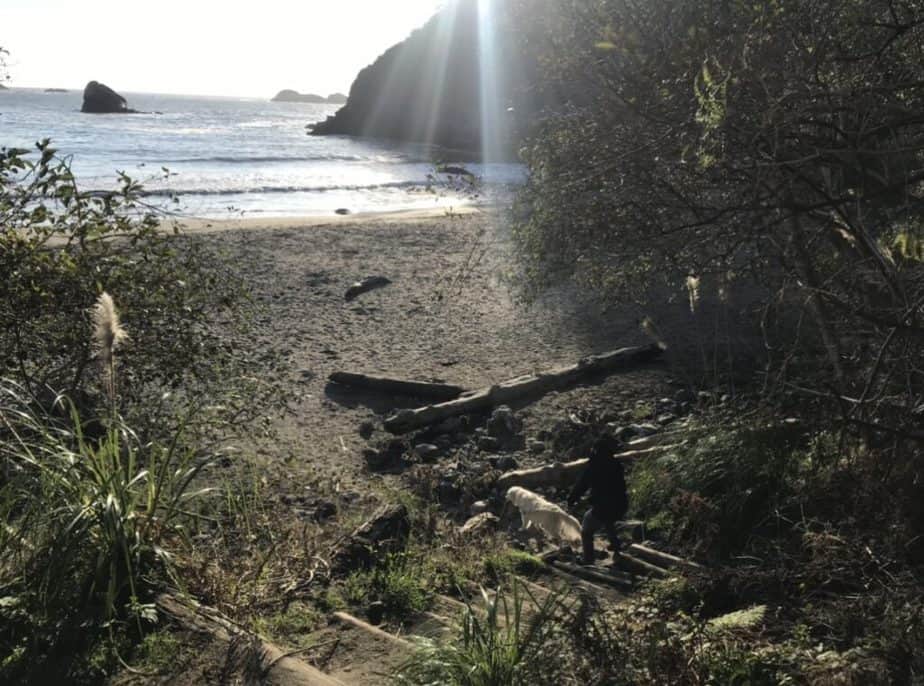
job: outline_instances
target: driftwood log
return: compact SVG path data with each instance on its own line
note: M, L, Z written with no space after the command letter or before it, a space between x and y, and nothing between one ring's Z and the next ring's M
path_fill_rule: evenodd
M663 353L663 347L655 345L627 348L583 359L576 364L542 373L520 377L464 395L458 399L413 410L403 410L385 421L385 428L393 434L403 434L455 416L485 411L499 405L538 398L552 391L565 389L575 385L586 378L632 368L655 359Z
M329 382L347 387L362 389L385 393L442 401L455 400L467 390L461 387L447 384L400 380L385 377L339 371L330 375Z
M349 302L352 301L361 295L370 291L386 287L392 283L388 278L381 276L370 276L352 284L345 293L345 300Z
M588 458L583 458L565 463L557 463L534 468L511 471L501 475L497 481L498 488L505 490L514 486L519 486L531 490L548 487L567 488L574 485L589 462ZM664 453L677 447L677 443L638 450L631 450L614 455L613 459L630 462L647 457Z
M195 601L170 594L161 594L155 602L160 612L172 618L188 630L207 634L218 640L228 643L237 650L250 651L241 661L252 665L260 674L252 675L254 683L264 683L273 686L344 686L341 682L327 675L275 645L248 631L214 609L199 605Z

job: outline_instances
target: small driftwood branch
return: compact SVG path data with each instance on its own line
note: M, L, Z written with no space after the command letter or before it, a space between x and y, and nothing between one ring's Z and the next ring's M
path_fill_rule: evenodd
M359 389L369 390L377 392L443 401L455 400L467 390L461 387L447 384L403 380L371 375L339 371L330 375L329 382L342 386Z
M385 429L394 434L403 434L455 416L485 411L499 405L539 398L550 392L569 388L591 376L609 374L639 366L655 359L663 353L664 348L657 344L641 347L627 348L583 359L576 364L533 375L523 376L467 394L455 400L412 410L403 410L385 421Z
M242 638L249 639L259 655L261 668L266 683L275 686L343 686L342 682L327 675L244 628L214 609L199 605L195 601L170 594L161 594L155 602L160 612L172 618L186 629L207 634L220 641L230 643Z

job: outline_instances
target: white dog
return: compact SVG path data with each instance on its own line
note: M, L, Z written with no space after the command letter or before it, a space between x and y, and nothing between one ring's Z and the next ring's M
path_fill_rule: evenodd
M579 549L581 545L581 528L579 522L573 517L556 505L546 500L537 494L521 487L516 486L509 488L505 498L519 510L524 528L536 527L546 534L549 538L567 543Z

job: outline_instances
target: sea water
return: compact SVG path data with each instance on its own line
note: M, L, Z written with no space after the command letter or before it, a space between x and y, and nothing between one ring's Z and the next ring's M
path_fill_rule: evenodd
M50 138L59 156L69 161L82 191L103 191L116 188L118 171L142 182L148 203L186 216L203 218L322 216L343 208L355 213L457 207L500 195L523 179L524 171L520 165L463 163L481 181L477 195L446 181L445 175L436 174L436 183L430 183L439 162L459 163L453 154L427 146L348 137L307 136L307 126L333 114L339 106L273 102L257 99L182 96L123 93L131 107L141 114L98 115L81 113L82 92L57 93L15 88L0 92L0 146L25 148L44 138Z

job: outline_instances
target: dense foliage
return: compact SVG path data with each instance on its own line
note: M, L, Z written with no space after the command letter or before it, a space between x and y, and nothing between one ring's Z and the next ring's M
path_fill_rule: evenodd
M761 333L767 388L779 388L788 380L806 384L820 371L826 388L843 398L852 420L864 421L873 410L889 415L892 429L910 431L922 381L915 361L921 338L922 271L920 261L924 132L922 63L924 8L916 1L862 0L776 0L770 3L571 0L521 8L526 43L543 45L550 87L571 95L560 109L548 112L525 154L532 175L522 197L517 239L532 285L572 276L607 296L659 304L687 290L693 309L710 304L746 316Z
M90 309L103 290L113 294L132 337L120 354L119 406L141 432L170 426L178 408L208 403L224 420L253 414L260 397L259 382L229 337L236 330L242 333L248 319L244 286L205 243L172 235L164 218L143 202L140 184L123 174L116 191L91 192L80 190L66 160L60 159L47 140L31 151L10 149L0 150L0 274L0 376L13 379L46 407L58 392L73 398L90 420L101 397L92 342L89 335Z

